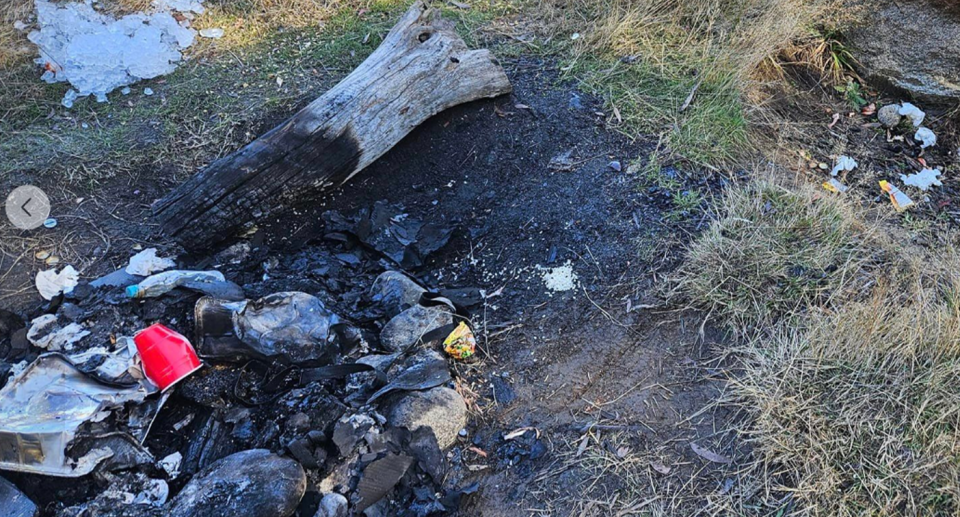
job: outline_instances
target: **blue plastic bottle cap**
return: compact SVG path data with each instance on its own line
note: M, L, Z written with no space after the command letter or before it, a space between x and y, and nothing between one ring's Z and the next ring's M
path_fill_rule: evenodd
M127 286L125 290L127 297L132 298L136 298L139 292L139 288L138 285L129 285L131 286Z

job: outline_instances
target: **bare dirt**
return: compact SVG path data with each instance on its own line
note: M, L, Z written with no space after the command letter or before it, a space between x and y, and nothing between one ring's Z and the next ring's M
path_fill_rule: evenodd
M434 117L344 187L314 205L270 214L253 237L251 252L238 264L220 267L252 297L282 290L303 290L319 297L338 313L365 324L362 293L379 272L397 266L367 249L349 247L328 235L323 214L331 209L348 215L384 199L424 222L456 224L451 241L410 274L430 288L480 288L487 297L471 314L482 351L476 360L457 364L459 388L472 412L470 426L448 457L455 467L450 474L462 487L478 481L480 490L462 500L463 515L514 515L530 513L607 515L622 511L637 513L656 507L686 512L700 504L690 496L731 489L720 465L694 453L691 442L722 456L733 457L741 445L721 430L729 415L712 404L720 397L723 337L696 313L669 306L662 297L666 277L679 260L682 245L704 222L702 217L674 220L669 192L646 188L626 169L632 158L647 155L653 143L632 141L609 129L602 103L559 81L550 64L530 58L504 63L515 89L512 95L457 107ZM26 321L47 309L32 293L33 250L70 240L88 262L83 270L88 279L124 265L133 243L175 251L157 232L148 205L175 184L156 170L141 177L117 180L93 195L58 191L58 198L85 197L61 215L58 228L23 241L24 262L9 270L11 257L5 258L7 306ZM237 393L214 373L204 373L181 390L161 413L148 446L159 456L188 445L189 440L172 429L185 415ZM171 318L186 331L192 326L189 296L170 302L149 302L135 309L120 309L113 319L136 323ZM554 292L546 287L544 273L567 264L576 277L573 289ZM56 505L36 477L20 476L14 482L52 510ZM719 177L682 174L687 187L717 190ZM182 267L204 267L223 264L211 255L185 257ZM79 502L97 490L91 486L70 495ZM512 439L504 435L524 426L532 429ZM72 231L99 239L76 239ZM565 166L554 159L569 152ZM622 172L609 166L619 160Z

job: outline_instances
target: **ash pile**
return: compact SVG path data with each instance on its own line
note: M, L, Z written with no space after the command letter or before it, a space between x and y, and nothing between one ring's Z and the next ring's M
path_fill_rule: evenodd
M28 315L0 311L0 512L4 516L210 516L217 515L339 517L354 515L445 515L456 511L462 498L478 488L456 464L460 449L467 446L468 408L456 385L456 365L476 360L469 313L484 296L478 289L427 290L402 270L413 271L449 240L454 227L423 223L384 203L350 217L328 212L323 236L291 253L276 253L258 243L257 234L212 257L196 261L160 257L155 249L141 250L124 268L88 283L57 270L37 278L49 302Z

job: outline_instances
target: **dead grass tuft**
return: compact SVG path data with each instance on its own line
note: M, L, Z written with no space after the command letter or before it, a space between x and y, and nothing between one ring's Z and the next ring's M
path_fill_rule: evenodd
M745 339L740 352L745 367L731 382L731 400L749 415L739 432L755 447L750 465L740 477L740 486L761 486L761 490L738 491L715 502L717 513L831 516L956 515L960 508L960 257L954 250L926 250L911 246L896 227L872 220L837 196L817 193L811 189L764 183L733 189L727 196L724 213L692 246L677 288L691 303L722 317Z
M744 350L748 368L733 387L739 402L755 420L745 431L755 445L755 462L750 470L766 482L766 500L781 500L786 493L795 498L795 515L835 516L956 515L960 508L960 318L957 302L960 294L960 261L953 255L933 258L913 271L912 287L881 282L867 301L849 303L834 311L818 311L804 328L783 328L769 339L752 341ZM746 501L730 500L734 506L750 506ZM932 262L941 264L928 270Z
M882 248L873 248L883 242L877 226L864 223L854 209L837 196L822 195L810 188L794 189L772 182L759 182L746 187L728 190L720 206L723 212L691 247L686 261L679 271L678 293L746 333L802 312L807 307L829 307L860 289L868 280L861 273L880 258Z

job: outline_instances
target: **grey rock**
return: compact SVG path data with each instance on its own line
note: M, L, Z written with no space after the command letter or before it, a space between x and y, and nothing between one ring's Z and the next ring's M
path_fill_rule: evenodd
M0 478L0 516L7 517L33 517L38 514L38 509L36 505L14 485L4 478Z
M306 489L306 475L300 464L291 459L278 456L265 449L253 449L230 455L216 462L197 474L167 506L164 513L171 517L218 517L222 515L242 515L246 517L288 517L294 513Z
M845 36L855 58L862 66L861 74L874 84L891 87L908 93L920 101L931 103L950 103L960 99L960 39L960 4L941 0L917 0L906 2L898 0L857 0L865 11L858 26L847 31Z
M421 296L426 290L404 274L396 271L387 271L378 276L371 289L372 300L380 304L385 309L387 317L392 317L418 304Z
M318 510L314 517L347 517L348 513L348 501L343 495L333 492L324 495L320 502Z
M451 324L453 320L452 315L445 309L438 307L425 307L417 305L402 312L393 318L384 326L380 336L382 346L392 352L399 352L405 350L412 345L425 334L440 327Z
M384 416L391 425L408 428L411 432L423 427L429 427L434 433L441 450L455 444L459 431L467 425L467 409L464 400L455 390L444 387L437 387L428 390L407 392L391 400L384 412Z
M903 117L899 114L900 104L889 104L880 108L877 114L879 122L885 127L890 128L897 127L900 123Z

